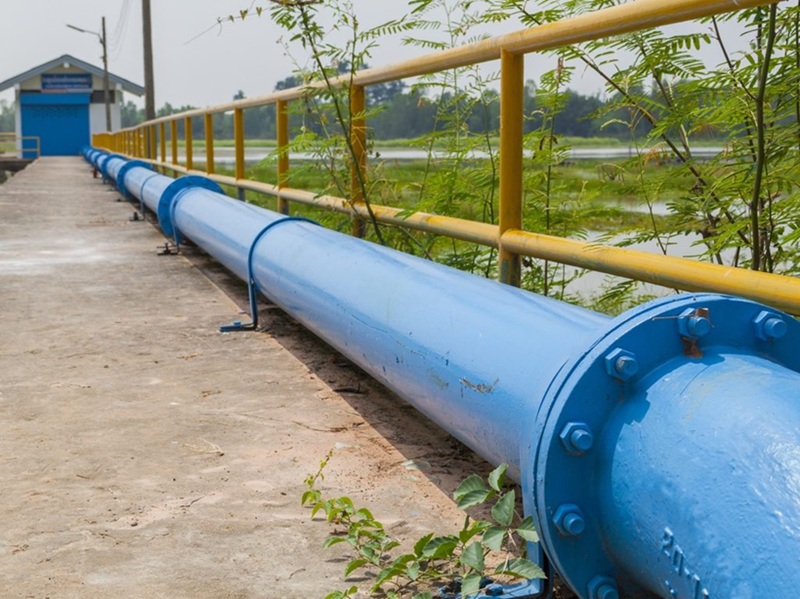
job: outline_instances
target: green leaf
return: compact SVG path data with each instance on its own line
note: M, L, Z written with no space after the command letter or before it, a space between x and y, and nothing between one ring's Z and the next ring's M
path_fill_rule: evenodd
M347 541L346 537L336 536L329 536L323 543L323 548L327 549L334 545Z
M505 476L508 468L508 464L501 464L490 473L487 480L491 488L495 491L499 493L500 492L505 479Z
M420 565L418 561L413 561L406 566L406 574L410 580L414 581L419 578L420 570Z
M454 498L458 503L464 497L469 494L479 492L489 492L482 478L474 474L473 474L462 481L454 492Z
M484 569L484 558L482 546L478 543L472 543L465 548L460 558L460 563L478 572L482 573Z
M493 551L500 551L506 534L506 529L498 527L491 527L484 533L482 541L486 547Z
M495 570L495 574L504 574L520 578L529 579L544 578L545 574L538 565L524 558L514 558L500 566Z
M483 521L474 521L471 526L463 528L458 534L459 540L464 545L474 537L487 529L491 525L487 522Z
M472 573L463 577L461 584L461 596L464 597L478 593L480 590L480 586L482 579L482 573Z
M304 492L302 496L301 503L304 506L308 504L312 504L318 502L320 498L320 491L316 490L309 490Z
M513 520L515 504L515 492L512 490L502 496L492 508L492 516L499 525L509 527Z
M326 508L326 504L320 501L318 502L312 506L311 514L311 518L315 518L314 517L320 510L324 510Z
M455 538L447 536L441 536L430 539L423 552L423 556L432 559L443 559L451 557L457 545Z
M346 568L344 574L345 579L356 570L361 567L369 563L366 559L362 558L358 558L350 561Z
M429 533L417 541L414 546L414 555L417 557L421 557L425 548L430 541L433 537L435 533Z
M362 519L371 521L378 528L382 528L382 524L381 526L380 523L374 522L374 518L371 512L366 508L361 508L355 512L355 516L362 518Z
M335 591L325 596L325 599L346 599L351 596L358 592L358 587L353 586L345 591Z
M519 536L526 541L533 542L539 542L539 536L537 532L531 516L527 516L520 524L516 531Z
M461 509L466 509L473 506L485 503L494 493L493 491L484 488L483 490L475 490L462 495L457 501L457 506Z

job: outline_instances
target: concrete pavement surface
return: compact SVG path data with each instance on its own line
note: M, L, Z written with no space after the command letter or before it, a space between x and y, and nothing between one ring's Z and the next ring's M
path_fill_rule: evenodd
M334 452L322 487L329 496L347 495L368 508L400 539L413 541L429 531L454 532L463 519L449 495L466 474L486 471L484 463L272 306L263 308L264 331L220 334L217 326L238 319L247 299L245 289L200 252L160 257L156 249L166 241L153 224L128 220L134 208L92 175L81 158L42 158L0 187L0 526L0 598L90 598L313 598L347 586L340 578L348 556L342 544L328 551L320 547L331 528L300 505L305 479L330 449Z

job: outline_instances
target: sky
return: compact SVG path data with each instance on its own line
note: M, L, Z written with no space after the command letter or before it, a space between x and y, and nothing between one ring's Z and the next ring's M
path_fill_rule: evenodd
M229 102L240 89L249 97L271 92L277 82L292 74L295 65L280 43L283 33L267 16L216 26L217 20L251 6L254 0L151 0L156 104L205 106ZM143 85L141 0L0 0L0 82L64 54L69 54L102 68L102 49L97 36L69 29L66 24L100 32L102 15L106 17L110 72ZM364 28L402 15L409 8L403 0L351 0ZM421 49L401 45L400 40L389 38L374 52L369 65L382 65L425 54ZM586 95L602 91L601 81L578 72L569 86ZM532 78L545 67L553 68L555 59L529 60L526 75ZM519 24L507 22L485 30L487 34L496 35L519 29ZM13 102L13 91L5 91L0 97ZM260 0L255 5L268 6L267 0ZM298 57L302 51L292 51Z

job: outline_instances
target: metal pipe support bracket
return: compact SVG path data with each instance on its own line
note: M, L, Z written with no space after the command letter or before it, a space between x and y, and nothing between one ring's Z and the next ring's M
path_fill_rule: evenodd
M254 238L249 249L247 259L247 278L248 294L250 315L251 319L249 323L244 323L240 321L235 321L228 325L224 325L220 326L220 332L229 332L255 330L258 325L258 316L257 297L258 287L253 275L253 256L256 246L265 234L277 225L293 221L307 222L319 226L318 222L305 217L290 216L272 222L265 226Z

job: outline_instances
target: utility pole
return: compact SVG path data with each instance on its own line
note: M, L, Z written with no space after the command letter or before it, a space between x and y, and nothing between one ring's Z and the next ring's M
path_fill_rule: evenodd
M106 123L106 131L111 132L112 128L110 102L110 93L107 46L106 27L105 17L103 16L101 22L101 33L85 29L69 24L66 25L67 27L80 32L87 33L97 36L102 46L103 54L102 53L104 75L103 73L104 96Z
M108 61L107 45L106 26L106 20L104 15L102 18L102 33L101 40L103 51L104 82L104 96L106 123L106 132L112 132L112 126L110 102L110 91Z
M154 92L154 80L152 42L151 15L150 0L142 0L144 59L145 113L146 120L151 120L156 118L156 114Z

